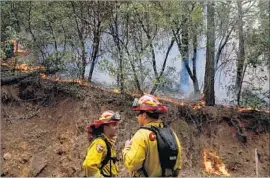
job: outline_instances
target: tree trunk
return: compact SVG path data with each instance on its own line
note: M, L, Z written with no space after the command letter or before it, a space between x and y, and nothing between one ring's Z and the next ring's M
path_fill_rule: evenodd
M123 67L123 56L122 51L120 52L119 63L120 77L120 92L123 93L124 93L124 82Z
M155 79L158 81L155 82L153 87L150 93L151 94L153 95L157 89L158 85L159 79Z
M18 15L19 9L20 8L19 5L20 7L19 3L17 2L13 2L12 0L12 10L15 17L15 24L16 24L15 28L17 33L19 33L21 30L20 25L20 21L19 18L20 20L19 13ZM16 5L16 4L18 4L18 8Z
M215 71L217 71L218 67L218 65L222 52L229 40L229 38L231 34L234 29L234 25L227 34L226 36L222 37L222 39L219 44L219 46L216 54L215 61ZM223 38L224 38L226 39L223 40Z
M99 23L96 30L95 29L93 43L92 48L91 63L91 65L89 73L88 82L91 82L92 81L92 77L94 69L96 62L99 49L99 46L101 34L100 29L101 24L99 21Z
M82 49L82 59L81 57L82 62L81 60L82 63L80 71L81 79L84 80L85 71L86 65L86 54L84 41L81 41Z
M182 39L181 46L182 50L180 51L182 58L182 65L186 66L182 68L180 79L180 88L184 94L185 93L186 93L189 88L189 75L191 79L192 77L192 73L189 74L188 72L189 66L189 40L188 23L189 23L188 18L183 16L184 19L181 24L182 28Z
M243 25L242 14L243 16L242 11L241 0L239 0L237 1L238 13L238 26L239 44L239 53L237 61L237 69L236 82L235 86L237 97L237 104L240 105L241 93L242 83L243 77L243 73L245 57L244 39Z
M28 19L28 29L33 39L35 44L39 49L40 52L42 56L43 62L43 64L46 58L45 54L42 49L40 45L37 40L37 39L34 34L32 30L31 22L32 8L32 3L30 0L29 4ZM47 67L47 64L46 65Z
M198 81L196 77L195 76L194 80L191 81L193 81L194 93L195 96L199 96L200 93Z
M246 64L243 71L243 74L240 83L241 81L240 86L240 88L238 90L236 94L237 94L237 104L240 105L241 93L243 80L244 74L246 70L247 66Z
M114 25L111 26L111 33L113 34L112 36L114 40L114 42L117 48L117 53L120 54L116 57L118 57L119 66L119 69L117 73L117 86L120 87L120 92L123 93L124 93L124 83L123 66L123 50L120 43L119 28L119 24L118 17L117 12L114 21Z
M76 27L78 35L78 36L81 46L80 46L82 51L81 58L82 65L78 66L80 67L79 71L80 69L80 78L83 79L84 79L85 70L86 66L86 55L85 44L83 36L84 27L85 27L81 19L83 19L83 11L82 4L80 4L80 8L79 11L81 11L80 16L81 23L81 27L79 26L79 22L76 17L74 18L76 23ZM75 14L76 14L75 2L71 2L72 7L74 15Z
M136 73L135 65L134 65L133 61L130 60L130 65L131 63L134 78L135 82L135 86L140 94L143 95L143 91L141 90L140 83L138 77Z
M200 93L198 81L197 77L196 68L196 64L197 48L197 37L195 33L193 41L193 56L192 60L193 64L192 69L193 71L190 70L188 59L183 59L183 63L187 72L193 83L194 93L194 95L198 95ZM185 56L185 53L189 53L188 52L188 47L187 50L186 48L184 53L184 50L184 49L179 42L178 40L177 42L178 48L181 53L182 56ZM183 44L183 46L185 45L189 45L187 44ZM187 41L184 42L187 43Z
M204 80L204 89L205 101L207 106L211 106L215 105L215 97L214 84L215 64L214 60L215 50L215 38L214 9L214 2L207 1L207 40L206 59L205 75Z
M196 64L197 48L197 36L195 33L195 38L193 44L193 56L192 60L193 66L193 76L192 78L194 90L194 95L197 96L200 94L199 86L197 77L196 68Z
M152 89L150 93L150 94L154 94L158 87L160 82L160 79L163 75L165 70L168 57L169 54L175 41L174 37L172 37L170 44L167 49L166 55L164 60L163 63L162 68L158 76L155 78L156 80Z
M193 37L193 56L192 60L193 66L193 74L192 78L194 90L194 95L197 96L200 94L199 86L197 76L196 67L197 51L197 35L194 31L193 34L194 32Z
M188 44L189 43L188 32L188 18L184 17L182 18L184 19L181 25L183 33L183 36L182 41L179 33L180 31L178 26L178 29L173 29L173 34L176 40L179 52L180 52L183 59L183 65L186 67L182 69L185 70L180 74L185 75L189 75L189 76L193 83L194 93L196 95L198 95L200 93L198 81L196 71L196 66L197 46L197 35L196 30L193 29L193 51L193 55L192 62L193 60L192 72L191 69L189 66ZM186 79L182 80L181 78L181 84L186 83L187 83L187 80ZM186 76L180 76L183 78ZM192 23L191 26L192 28Z

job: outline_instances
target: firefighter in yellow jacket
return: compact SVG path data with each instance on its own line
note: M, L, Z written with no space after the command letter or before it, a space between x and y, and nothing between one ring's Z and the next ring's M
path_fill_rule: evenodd
M90 146L88 147L86 157L83 163L83 167L85 174L85 176L90 177L116 177L119 171L116 162L117 161L116 157L115 138L116 140L117 126L121 119L119 114L112 111L105 111L100 118L87 126L87 130L88 138L90 142Z
M180 142L173 130L171 134L175 136L175 144L178 148L178 152L176 158L175 164L171 170L165 169L167 170L162 169L159 157L156 134L146 129L139 129L131 139L126 141L124 149L122 151L123 161L125 166L131 174L131 176L138 177L145 177L172 176L177 177L181 168L181 147ZM135 99L132 110L138 111L137 118L140 126L148 126L162 127L164 126L163 122L159 119L159 115L167 112L168 110L165 106L158 101L154 96L150 95L143 95L139 100Z

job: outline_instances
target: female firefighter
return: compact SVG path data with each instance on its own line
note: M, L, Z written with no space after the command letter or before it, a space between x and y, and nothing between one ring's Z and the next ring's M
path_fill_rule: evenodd
M143 95L139 100L135 98L132 109L133 110L138 112L137 117L140 128L131 139L126 141L124 149L122 151L123 160L124 164L127 168L131 174L131 176L140 177L157 177L178 176L181 165L181 147L180 142L175 133L171 129L168 125L166 125L159 119L159 115L167 112L168 111L167 107L159 102L154 96L150 95ZM169 144L168 148L165 147Z
M116 164L117 159L116 158L116 152L115 143L117 131L117 125L121 119L119 114L109 110L102 113L100 118L92 123L87 125L87 131L88 137L90 144L87 151L86 157L83 163L83 167L85 174L88 178L89 176L94 177L116 177L118 174L118 167Z

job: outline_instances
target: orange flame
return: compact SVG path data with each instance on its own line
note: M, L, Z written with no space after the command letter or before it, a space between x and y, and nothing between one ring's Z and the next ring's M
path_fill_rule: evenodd
M245 111L256 110L251 107L247 107L249 108L238 108L238 111L241 112Z
M97 88L107 92L119 94L121 92L117 89L111 90L105 88L101 86L95 86L90 84L86 81L80 79L72 80L65 80L60 78L62 77L58 76L54 77L54 78L46 76L46 74L42 73L40 73L40 76L44 79L55 81L77 83L83 86L88 87ZM168 98L157 96L157 98L161 101L166 101L179 106L188 106L192 108L194 110L198 110L202 108L205 106L204 95L203 93L200 98L200 102L193 106L191 104L185 103L184 102L182 98L180 101L174 98ZM25 64L17 64L15 68L18 70L27 71L39 70L43 70L46 68L43 66L33 66ZM2 61L1 59L1 66L4 66L11 67L15 65L15 61L14 60L6 61ZM251 110L261 111L263 112L270 113L269 111L254 109L250 107L246 108L238 108L232 107L234 108L238 110L240 112ZM139 97L142 95L137 94L135 91L132 93L130 93L130 95L135 97ZM232 108L230 107L229 107L223 106L226 108Z
M266 113L270 113L270 111L263 110L255 109L257 108L248 107L246 108L238 108L236 109L240 112L249 111L260 111L258 112L262 111Z
M42 66L32 66L25 64L19 64L15 66L15 69L23 71L32 71L39 70L43 70L46 69Z
M14 65L16 70L25 71L32 71L45 70L45 67L41 65L35 65L21 64L17 64L15 59L11 59L6 61L1 60L1 66L9 67L10 68L14 68Z
M221 176L230 176L230 175L227 171L225 167L225 165L221 159L221 158L217 156L215 152L212 152L206 149L203 149L203 161L205 172L209 174L213 174Z
M47 75L43 73L40 73L40 75L42 79L46 79L47 77Z
M113 93L120 93L120 91L118 89L110 90L103 88L105 87L99 86L95 86L90 84L86 81L81 79L74 79L76 80L68 79L61 79L61 76L57 76L57 75L53 77L50 77L43 73L40 73L41 78L44 79L57 82L70 83L77 83L82 86L88 87L97 88L101 90Z
M200 102L196 104L196 105L191 108L195 110L201 109L204 105L205 107L205 101L203 99L204 95L204 93L200 99Z
M202 100L200 101L200 105L205 106L205 102L206 101Z
M115 93L119 93L121 92L117 89L114 89L113 92Z
M34 65L20 64L16 64L16 61L14 60L11 60L7 61L1 61L1 66L4 66L12 68L15 66L16 71L17 70L24 71L29 71L44 70L45 68L44 66L38 65L32 66Z
M201 109L201 106L200 105L196 105L192 107L194 108L192 109L196 110Z

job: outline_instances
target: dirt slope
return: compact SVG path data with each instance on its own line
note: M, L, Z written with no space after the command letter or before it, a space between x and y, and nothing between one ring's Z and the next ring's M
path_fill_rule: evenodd
M1 176L82 176L81 165L85 155L85 151L88 144L85 136L84 129L86 123L98 118L101 112L108 109L119 111L125 120L120 126L118 141L118 150L122 149L125 141L135 132L138 127L134 114L129 108L132 103L133 98L129 96L105 92L98 89L73 86L61 86L49 83L39 81L37 85L29 84L27 88L21 84L10 86L2 86L1 121ZM220 111L216 108L207 108L210 117L217 119L211 122L199 122L200 127L198 127L198 123L188 120L187 116L182 114L180 106L176 106L168 103L170 111L167 116L172 126L180 138L183 146L183 167L180 176L208 176L203 172L202 155L203 148L216 151L218 156L223 160L229 173L233 176L255 176L255 159L254 152L257 148L259 161L258 168L259 176L270 176L269 141L269 132L260 132L256 133L250 130L244 130L247 136L245 141L241 140L236 132L235 127L231 126L223 119L219 119ZM120 161L119 165L121 169L120 176L128 176L127 172ZM30 92L33 95L29 98L25 99L25 94L29 95Z

